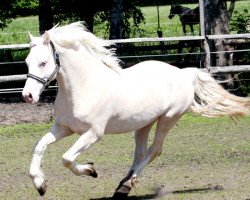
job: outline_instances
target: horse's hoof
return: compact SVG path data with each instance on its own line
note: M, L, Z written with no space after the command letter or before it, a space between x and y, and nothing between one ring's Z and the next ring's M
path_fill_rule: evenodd
M96 171L94 171L88 175L92 177L94 178L97 178L98 177L98 173L97 175Z
M43 196L46 192L47 186L46 181L42 178L40 176L40 180L39 178L34 179L34 183L35 187L40 195L41 196Z
M129 193L131 189L131 187L125 184L121 185L119 185L112 198L112 199L117 200L123 200L127 199Z
M46 188L44 187L37 189L39 194L41 195L39 196L44 196L45 192L46 192Z
M91 170L88 171L90 171L88 175L94 178L97 178L98 176L98 175L94 167L94 163L93 162L89 162L86 164L90 165Z
M115 192L112 198L112 200L126 200L128 196L128 193L125 193Z

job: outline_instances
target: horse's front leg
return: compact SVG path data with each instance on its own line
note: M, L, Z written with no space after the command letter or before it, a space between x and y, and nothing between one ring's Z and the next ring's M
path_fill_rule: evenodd
M182 24L183 30L184 35L186 35L186 25L184 24Z
M101 130L100 132L95 130L95 129L90 128L87 132L83 133L75 143L63 156L63 162L64 166L70 169L75 175L79 176L83 175L87 175L91 176L95 178L97 177L97 174L93 166L93 163L89 163L84 165L78 164L75 161L78 155L85 150L86 150L95 143L99 140L100 140L103 134L103 133Z
M192 24L189 25L191 30L191 34L194 35L194 29Z
M41 163L43 155L48 145L59 140L64 137L70 134L69 130L55 123L50 132L49 132L40 139L35 147L30 168L29 173L30 176L33 181L34 185L42 197L45 194L46 190L46 186L45 177L41 169Z

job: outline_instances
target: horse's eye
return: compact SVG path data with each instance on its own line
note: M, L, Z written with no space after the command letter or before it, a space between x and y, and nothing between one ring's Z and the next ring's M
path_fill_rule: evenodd
M41 62L40 65L41 67L45 67L47 63L48 62Z

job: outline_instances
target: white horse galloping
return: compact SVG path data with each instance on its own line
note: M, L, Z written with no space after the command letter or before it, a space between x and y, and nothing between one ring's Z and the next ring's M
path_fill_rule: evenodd
M74 133L80 134L79 138L75 143L62 157L64 166L68 168L76 175L86 175L98 177L93 164L78 164L75 158L101 139L104 134L109 133L115 134L135 131L135 141L136 145L133 163L127 175L120 183L113 197L119 199L125 198L143 169L161 153L165 136L184 113L191 109L194 112L208 117L225 116L235 117L248 115L250 108L250 99L237 97L227 92L208 74L194 68L180 69L165 63L157 61L146 61L124 70L120 68L118 59L113 55L112 51L105 48L109 44L105 41L98 38L86 30L82 23L78 22L66 26L56 27L48 31L42 37L34 37L30 34L30 52L26 60L29 70L28 78L23 91L23 96L26 102L33 103L37 102L41 93L51 80L57 79L58 85L58 92L55 104L55 122L50 131L38 141L34 151L29 173L40 195L44 195L46 191L45 177L41 169L41 162L44 151L48 145ZM150 129L156 121L157 126L153 143L148 149L147 145Z

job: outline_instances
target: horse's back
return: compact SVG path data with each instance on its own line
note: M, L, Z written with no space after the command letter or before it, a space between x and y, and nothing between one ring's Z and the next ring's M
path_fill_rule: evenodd
M130 67L132 68L125 69L123 75L124 82L128 83L126 84L131 84L131 87L140 87L140 90L149 90L149 88L156 88L162 91L163 90L170 90L170 88L177 84L181 84L182 77L182 71L178 68L176 67L163 62L157 61L145 61Z
M180 20L181 18L182 23L190 24L194 24L199 23L199 7L194 8L196 9L191 9L184 11L180 16Z
M125 75L134 76L138 76L139 73L141 77L147 76L151 76L151 78L154 78L154 75L163 76L161 75L168 76L169 74L173 75L173 73L177 73L177 75L180 71L180 69L176 67L166 63L160 61L151 60L147 61L141 62L129 68L123 70L123 71Z

